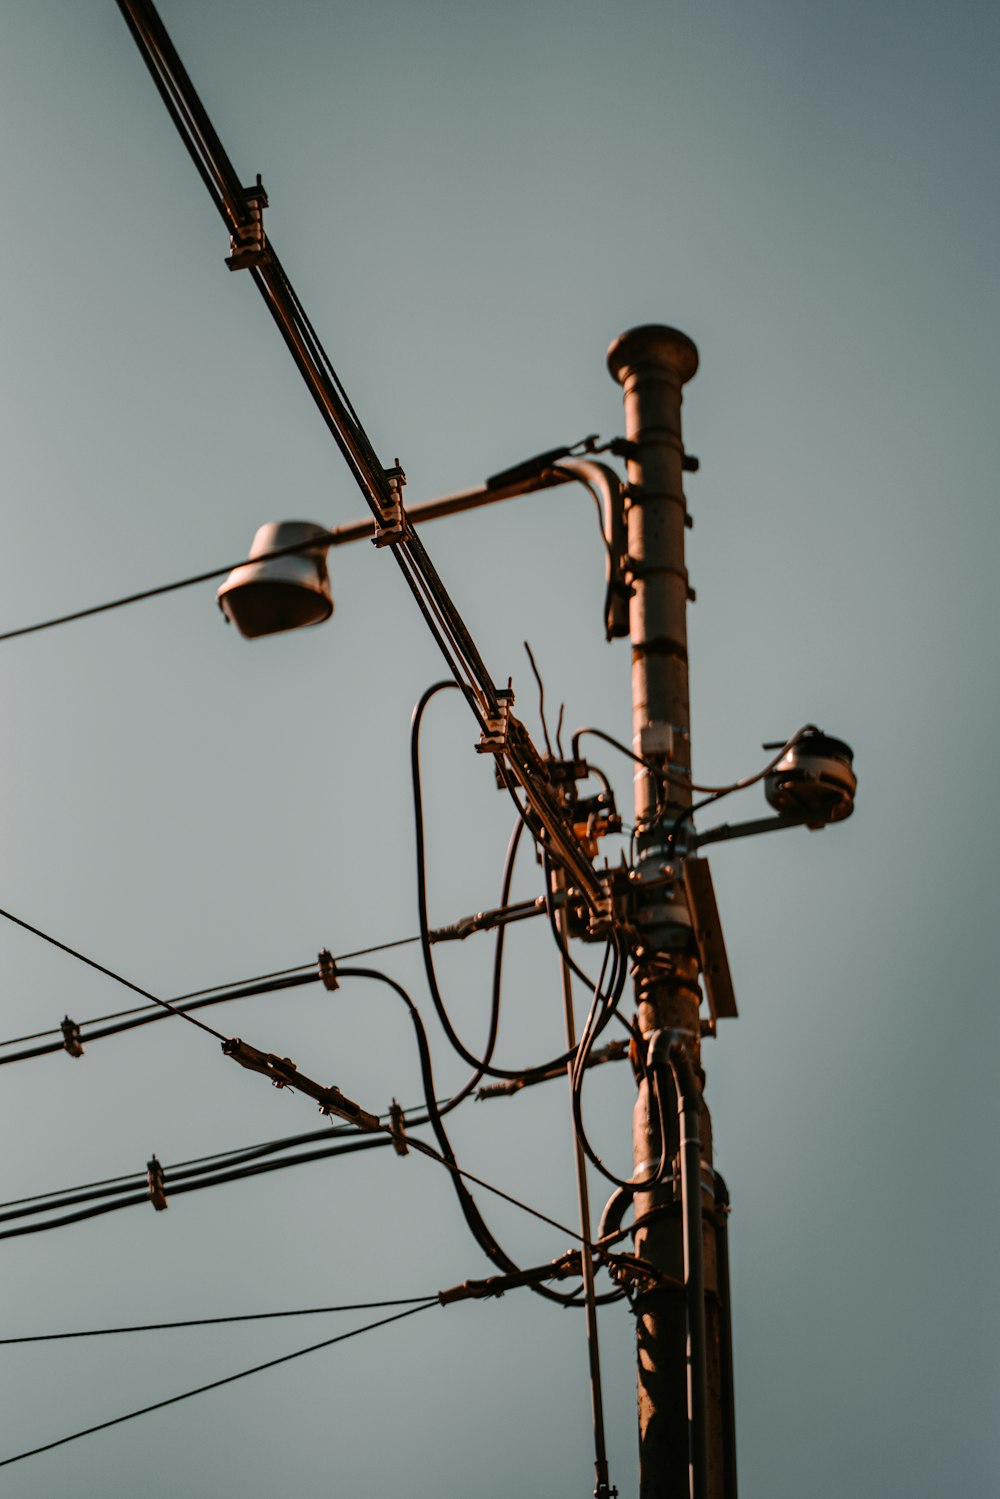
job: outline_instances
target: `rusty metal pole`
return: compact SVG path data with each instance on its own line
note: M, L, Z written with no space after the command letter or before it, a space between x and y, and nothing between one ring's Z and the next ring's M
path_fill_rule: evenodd
M675 777L667 784L638 765L635 774L636 868L636 919L644 940L634 970L638 1025L647 1041L659 1030L683 1045L701 1087L699 970L680 861L688 828L676 822L691 808L691 793L683 784L691 765L686 615L690 594L685 566L685 528L689 524L683 487L684 456L680 417L683 387L699 366L696 346L683 333L655 324L628 330L612 344L607 358L611 375L623 388L628 451L628 548L633 594L630 604L634 751ZM707 1352L707 1461L698 1461L689 1424L689 1364L681 1206L670 1182L635 1196L635 1251L672 1282L642 1295L636 1302L640 1471L640 1499L684 1499L691 1493L721 1499L723 1488L714 1227L706 1212L704 1226ZM635 1178L652 1174L661 1154L657 1113L646 1082L640 1081L633 1126ZM711 1121L701 1102L702 1160L711 1163ZM669 1150L676 1155L679 1139L670 1138Z

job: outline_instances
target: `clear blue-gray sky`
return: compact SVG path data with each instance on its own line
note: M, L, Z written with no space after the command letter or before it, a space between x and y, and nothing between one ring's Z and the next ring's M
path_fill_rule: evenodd
M161 0L163 18L239 172L265 179L272 238L382 457L403 459L412 501L469 485L535 451L623 425L604 350L629 325L668 321L695 338L703 361L685 399L685 435L703 470L689 481L693 738L697 774L726 779L758 768L762 745L812 719L856 748L857 815L843 827L724 846L711 859L742 1013L705 1052L718 1162L731 1187L740 1484L749 1499L930 1499L997 1492L997 1010L994 984L998 274L996 8L976 3L728 4L384 1L367 5ZM407 734L410 706L441 666L389 556L362 545L332 554L336 616L326 628L249 645L221 623L210 586L1 646L0 905L168 997L416 931ZM265 519L351 520L364 508L248 277L225 271L226 238L112 0L5 0L0 15L6 274L0 362L6 457L0 631L231 560ZM425 1315L5 1470L10 1498L254 1493L580 1496L593 1487L582 1325L523 1293ZM422 1294L489 1271L433 1164L376 1153L289 1171L3 1243L5 1335ZM315 1128L313 1106L225 1062L212 1038L175 1021L2 1071L2 1201L79 1184ZM525 718L538 722L522 642L527 636L567 721L629 735L629 649L602 641L602 559L587 496L562 490L425 529L425 540L498 680L512 674ZM351 1327L327 1318L0 1350L4 1457ZM387 994L350 984L258 999L208 1017L377 1108L420 1096L409 1022ZM459 704L446 699L427 727L432 919L443 922L496 901L509 817ZM566 1091L558 1084L460 1112L453 1133L464 1163L566 1222L575 1213ZM0 1040L125 1007L128 994L13 926L0 926ZM541 932L513 938L502 1060L515 1066L560 1049L558 969ZM625 1497L636 1490L632 1323L612 1307L601 1324L612 1477ZM599 1145L618 1170L629 1169L631 1081L614 1067L595 1072L588 1106ZM483 1032L490 952L471 941L442 965L457 1022L474 1045ZM526 1264L567 1247L555 1231L484 1199L496 1231ZM427 1004L412 948L385 962ZM434 1034L442 1092L463 1078ZM525 859L517 889L537 894L539 872ZM629 767L606 762L627 807ZM762 813L754 791L727 818Z

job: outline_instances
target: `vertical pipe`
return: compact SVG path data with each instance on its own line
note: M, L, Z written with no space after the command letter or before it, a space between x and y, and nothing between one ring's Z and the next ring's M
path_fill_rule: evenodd
M644 938L637 956L635 983L638 1026L646 1040L657 1030L669 1031L681 1042L700 1081L699 973L679 859L688 829L682 826L677 848L669 840L670 829L691 807L691 791L676 782L691 766L686 612L689 595L684 553L687 512L683 489L682 388L698 368L697 348L682 332L650 324L626 332L612 344L607 358L612 377L622 386L629 451L627 503L634 746L645 759L674 773L670 784L638 766L634 785L638 852L635 921ZM683 1496L689 1492L690 1433L687 1355L688 1319L684 1290L665 1285L636 1299L640 1499ZM681 1209L667 1183L636 1196L635 1250L678 1288L685 1278ZM634 1175L640 1180L659 1157L658 1126L647 1083L640 1082L633 1123ZM708 1490L710 1499L721 1499L720 1424L716 1378L710 1373ZM702 1100L700 1110L704 1158L711 1162L711 1120ZM706 1284L714 1290L714 1237L705 1240ZM710 1366L714 1371L716 1335L714 1312L708 1334ZM676 1135L667 1145L675 1154L680 1144Z
M591 1233L591 1220L586 1162L582 1146L574 1131L573 1135L581 1238L581 1258L584 1287L586 1327L595 1451L595 1499L609 1499L611 1492L606 1447ZM560 961L567 1050L573 1051L577 1045L572 990L572 978L568 962L564 958ZM564 945L568 940L568 925L565 902L558 905L556 920ZM566 876L558 866L553 874L556 891L566 891ZM571 1059L567 1068L572 1088L573 1063Z
M690 1430L690 1487L692 1499L708 1499L707 1362L702 1207L702 1159L699 1124L699 1094L693 1070L682 1045L675 1043L670 1048L669 1057L676 1090L680 1133L682 1224L684 1247L684 1279L687 1302Z
M720 1357L724 1485L724 1499L737 1499L736 1434L734 1380L732 1345L731 1299L728 1240L728 1219L730 1212L730 1199L723 1177L715 1175L715 1200L718 1225L716 1230L720 1313L719 1345Z

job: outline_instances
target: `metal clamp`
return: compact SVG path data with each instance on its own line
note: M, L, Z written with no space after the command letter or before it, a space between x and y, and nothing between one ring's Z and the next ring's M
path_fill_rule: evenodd
M60 1024L63 1036L63 1047L72 1057L81 1057L84 1053L79 1025L67 1015Z
M325 948L318 954L318 968L319 976L325 989L332 992L339 988L339 980L337 974L335 959L330 951Z
M169 1207L166 1195L163 1167L154 1154L147 1163L147 1176L150 1201L156 1211L164 1211Z
M410 1153L406 1138L404 1109L399 1105L397 1100L393 1098L389 1111L389 1128L395 1152L402 1157Z
M514 702L514 695L512 687L509 682L507 688L496 690L497 710L495 714L486 711L483 716L485 725L479 742L475 747L477 752L499 754L506 751L511 713Z
M402 500L403 488L406 482L406 476L397 457L392 468L385 470L392 498L388 506L382 508L376 520L373 543L378 548L393 544L404 538L406 527L406 521Z
M280 1089L296 1082L297 1066L291 1059L279 1057L272 1053L266 1053L237 1037L233 1037L223 1041L222 1048L225 1055L230 1056L242 1066L252 1071L258 1072L270 1079L274 1087Z
M231 253L226 259L227 266L233 271L258 265L267 257L266 238L263 225L263 209L268 206L268 199L259 174L255 185L243 191L249 217L245 222L237 226L231 238Z

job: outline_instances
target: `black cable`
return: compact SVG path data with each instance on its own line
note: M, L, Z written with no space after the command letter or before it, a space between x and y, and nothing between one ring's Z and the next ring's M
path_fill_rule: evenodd
M544 684L529 643L526 639L523 643L539 690L539 713L543 735L549 760L555 759L548 732L545 714L545 700Z
M320 977L317 971L245 986L181 1004L158 1000L133 1018L123 1020L80 1036L81 1043L86 1045L92 1042L161 1021L175 1014L189 1019L191 1011L209 1006L318 982ZM0 1067L23 1060L62 1052L65 1048L63 1042L49 1042L5 1056L0 1056ZM222 1035L211 1027L201 1026L217 1036Z
M401 984L377 970L362 968L340 969L341 978L360 977L384 983L395 992L407 1008L415 1033L428 1118L440 1150L440 1155L418 1140L410 1142L417 1151L439 1161L448 1169L466 1223L483 1252L506 1274L518 1273L519 1268L501 1247L489 1229L463 1179L467 1177L492 1192L576 1239L581 1239L579 1234L459 1167L436 1101L431 1058L425 1029L417 1008ZM530 1287L535 1293L564 1305L581 1304L575 1293L568 1296L540 1285Z
M439 1115L448 1114L470 1095L478 1085L491 1062L498 1037L502 986L502 969L506 927L502 922L496 932L488 1034L484 1053L466 1083L443 1105L439 1106ZM508 904L520 841L524 830L524 825L519 819L515 823L508 845L501 884L500 906L504 907Z
M656 1172L639 1182L621 1178L607 1168L592 1146L584 1125L582 1111L582 1096L584 1077L591 1052L600 1028L594 1024L597 992L585 1025L571 1079L571 1104L575 1133L588 1159L601 1174L618 1188L632 1192L639 1189L649 1190L664 1179L670 1168L668 1121L659 1072L647 1069L641 1046L641 1038L632 1022L622 1020L633 1039L638 1043L636 1051L643 1074L652 1091L657 1110L661 1148ZM610 1009L615 1013L624 986L625 968L625 954L623 946L619 946L614 984L614 1000ZM610 1014L605 1016L603 1024L610 1018Z
M392 1136L380 1134L347 1140L328 1148L304 1153L284 1160L266 1161L192 1181L166 1182L169 1198L301 1164L325 1158L385 1147L392 1144ZM150 1201L148 1187L130 1196L125 1196L41 1223L33 1223L0 1231L0 1239L19 1237L66 1226ZM59 1204L51 1204L49 1209L54 1212Z
M787 740L762 770L722 788L691 787L697 790L708 790L710 794L681 813L672 824L667 836L668 844L673 844L681 827L700 811L731 793L748 788L763 779L774 770L787 753L806 735L820 732L815 725L806 724Z
M0 1346L74 1339L267 1320L378 1309L396 1306L406 1306L431 1303L438 1299L436 1294L431 1296L400 1298L339 1305L247 1314L209 1317L76 1331L0 1338Z
M288 1362L415 1314L437 1304L436 1300L425 1302L361 1327L227 1376L79 1431L0 1461L0 1467L8 1465L169 1406Z
M506 1080L538 1075L569 1063L575 1052L569 1051L532 1069L511 1069L496 1067L487 1057L476 1057L464 1044L452 1025L440 991L432 950L427 903L426 854L420 757L420 733L424 712L437 693L454 688L456 684L445 679L434 684L423 693L414 709L411 721L411 774L414 812L417 898L422 950L429 992L438 1019L450 1044L460 1057L472 1068L481 1070L480 1074ZM524 822L535 835L516 796L512 791L513 798Z
M300 962L291 968L277 968L271 973L259 973L250 979L236 979L229 983L215 983L206 989L193 989L187 994L175 994L169 1003L179 1006L189 1000L196 1000L206 994L217 995L215 999L204 1001L209 1004L221 1004L228 1000L242 1000L256 994L270 994L280 988L294 988L300 983L315 983L320 977L314 962ZM335 953L333 962L346 962L350 958L364 958L377 952L388 952L389 947L407 947L420 941L420 937L398 937L393 941L382 941L371 947L355 947L354 952ZM163 1001L155 1000L150 1004L138 1004L130 1010L112 1010L111 1015L95 1015L87 1021L79 1021L79 1027L86 1025L100 1025L104 1021L116 1021L130 1015L144 1015L152 1010L159 1010ZM61 1025L53 1025L49 1030L35 1031L28 1036L13 1036L8 1040L0 1040L0 1050L7 1046L18 1046L26 1040L43 1040L47 1036L61 1036ZM289 979L287 985L271 985L266 988L250 988L250 985L261 985L271 979ZM63 1051L63 1043L59 1042L47 1051ZM114 1036L118 1030L101 1031L102 1036ZM81 1036L82 1043L97 1038L93 1036ZM156 1015L156 1019L164 1019L164 1015ZM296 977L308 973L308 977Z
M245 557L235 562L162 585L157 586L26 626L0 632L0 642L44 631L89 617L112 611L225 576L252 560L253 564L302 552L321 544L335 544L337 536L336 530L313 536L307 541L268 550L251 559Z
M181 1015L190 1022L221 1040L226 1040L223 1034L205 1023L195 1019L184 1011L175 1009L169 1002L161 999L110 969L58 940L54 937L4 909L0 907L0 916L25 929L69 955L172 1013Z

